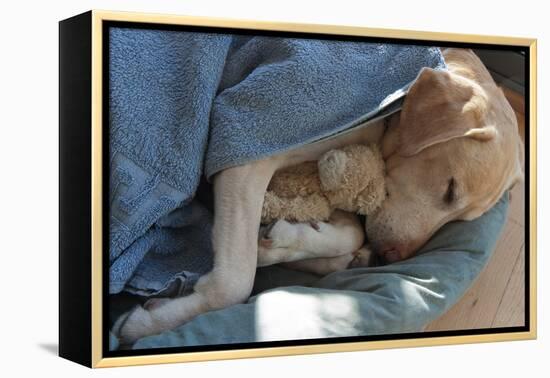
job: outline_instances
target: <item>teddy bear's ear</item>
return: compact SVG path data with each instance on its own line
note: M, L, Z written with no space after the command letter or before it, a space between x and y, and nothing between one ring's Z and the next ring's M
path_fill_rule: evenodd
M318 162L319 175L321 183L321 187L323 191L333 191L337 190L343 186L345 181L345 173L348 156L344 151L338 150L332 150L325 153Z

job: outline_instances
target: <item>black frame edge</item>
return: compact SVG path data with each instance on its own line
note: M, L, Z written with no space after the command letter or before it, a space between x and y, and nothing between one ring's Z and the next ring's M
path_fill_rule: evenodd
M92 40L92 11L59 22L59 356L88 367L92 367L91 282L91 143Z

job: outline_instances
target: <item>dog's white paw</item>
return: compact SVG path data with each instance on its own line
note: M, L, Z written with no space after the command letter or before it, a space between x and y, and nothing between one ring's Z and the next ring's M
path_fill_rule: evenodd
M258 266L265 266L285 262L314 257L316 248L315 249L314 240L326 230L327 224L323 222L305 222L295 223L284 220L279 220L269 225L261 228L259 233L258 248Z
M322 233L324 228L325 222L291 222L284 220L279 220L266 226L261 226L259 233L259 247L266 249L274 249L278 248L297 249L303 248L304 241L311 238L310 234Z
M139 339L143 337L155 334L160 332L157 324L150 311L140 306L136 306L131 310L125 313L118 318L113 327L112 331L119 339L121 345L128 345L132 344Z
M261 226L259 233L259 247L265 249L288 248L292 247L296 240L296 233L294 229L295 225L285 220L278 220L266 226Z

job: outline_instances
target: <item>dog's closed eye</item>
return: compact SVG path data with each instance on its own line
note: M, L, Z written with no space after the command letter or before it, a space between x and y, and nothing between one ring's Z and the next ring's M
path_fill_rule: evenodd
M456 201L456 180L452 177L451 177L448 182L447 190L444 196L444 202L449 205Z

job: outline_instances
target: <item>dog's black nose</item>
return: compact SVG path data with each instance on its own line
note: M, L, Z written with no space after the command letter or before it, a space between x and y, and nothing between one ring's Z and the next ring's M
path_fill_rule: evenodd
M390 264L401 260L401 256L398 250L394 249L386 249L378 248L370 246L374 248L375 253L373 258L373 262L374 266L381 266Z

